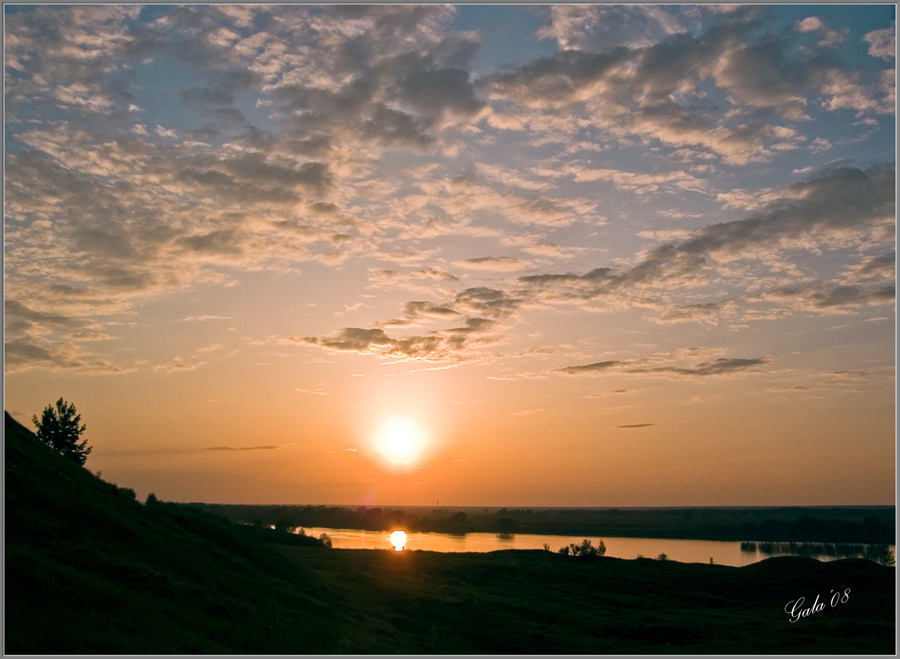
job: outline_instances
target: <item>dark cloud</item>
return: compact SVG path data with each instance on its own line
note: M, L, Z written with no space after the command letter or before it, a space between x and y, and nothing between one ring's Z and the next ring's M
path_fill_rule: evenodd
M576 50L566 50L525 65L519 69L493 75L481 83L489 87L493 96L501 98L509 98L528 106L542 108L560 108L583 99L582 90L602 80L606 74L628 58L630 54L626 48L618 48L608 53L592 53Z
M660 316L656 318L656 322L663 323L696 322L704 322L714 324L718 322L718 313L722 306L716 302L703 303L679 306L668 309Z
M399 95L401 99L429 118L429 123L434 124L447 117L451 118L468 119L476 116L486 108L486 103L475 98L475 91L469 80L468 72L458 69L416 70L399 84Z
M628 369L628 372L653 374L658 373L667 373L680 376L693 377L700 377L726 375L751 370L755 370L771 361L766 358L741 359L737 358L719 358L712 361L699 363L692 367L678 367L672 366Z
M527 287L522 294L534 296L543 291L557 290L571 297L587 300L604 295L628 296L638 289L654 287L692 286L702 282L713 273L718 262L739 259L757 260L793 247L802 249L812 244L818 249L830 244L841 246L852 244L872 232L893 224L895 208L894 170L876 166L867 170L840 166L811 180L793 185L783 191L765 212L746 219L703 226L685 240L667 243L647 251L636 265L619 271L605 267L595 269L585 274L545 274L520 277L518 281ZM670 309L669 321L688 316L710 316L715 302ZM862 293L842 289L831 291L822 307ZM871 266L883 269L889 265L887 257ZM887 291L878 291L876 298L887 295Z
M847 313L854 311L861 306L889 304L895 300L895 287L894 283L866 287L847 285L835 285L819 282L809 283L773 288L758 296L750 298L751 301L777 302L794 308L811 311Z
M530 266L529 262L513 257L476 257L455 262L457 266L468 269L495 271L502 272L520 270Z
M298 185L309 188L315 191L320 191L331 183L331 178L327 164L318 162L308 162L296 167L270 162L263 153L250 153L237 158L222 161L221 165L231 174L240 179L250 182L258 181L279 183L285 185Z
M241 251L241 236L238 232L230 230L222 230L203 234L190 236L179 238L176 242L191 251L196 253L215 254L239 254Z
M391 347L394 341L388 337L382 329L346 328L329 337L304 337L301 341L307 343L320 345L329 349L338 351L369 352L372 348Z
M670 375L680 377L698 377L725 376L737 373L756 370L770 362L768 358L761 357L748 359L742 358L718 358L713 360L700 362L689 366L668 365L658 366L651 365L654 360L645 359L641 360L627 360L623 361L613 360L566 367L555 370L556 373L567 375L599 375L609 372L621 372L642 375Z
M872 257L850 268L846 276L847 280L852 283L868 283L882 281L886 279L894 279L896 275L896 255L894 250L889 253Z
M15 319L32 323L38 323L42 325L52 325L70 328L80 327L85 325L85 320L78 318L74 318L59 314L41 312L30 308L22 302L10 298L4 299L4 305L6 317L7 329L8 331L10 319Z
M56 363L58 362L58 356L48 349L30 342L18 340L5 342L4 347L5 362L7 366L14 368L21 366L37 366Z
M383 357L440 362L457 362L468 361L474 358L472 350L500 340L503 326L495 320L478 317L467 317L463 326L432 332L426 335L390 336L382 329L345 328L329 336L296 338L292 340L334 351L376 355ZM422 315L430 315L436 318L449 318L459 315L457 311L428 303L415 302L407 304L408 321L390 321L382 325L389 328L407 325Z
M419 149L425 149L431 147L435 142L434 136L427 134L427 124L418 118L398 110L389 108L382 104L377 104L371 115L362 125L362 136L388 147L405 147Z
M468 313L496 318L512 316L521 305L523 300L510 296L506 292L486 287L476 287L467 289L456 296L454 304Z
M609 360L607 361L597 362L589 364L570 366L560 369L560 372L568 374L593 374L602 373L617 368L624 363L616 360Z
M637 136L675 146L699 145L735 164L770 157L773 150L797 147L792 130L777 126L776 121L806 119L812 106L856 110L859 114L892 112L892 101L877 75L869 74L865 80L843 68L827 45L798 47L789 37L757 19L761 12L743 11L721 14L700 8L682 9L666 16L664 8L579 8L577 17L563 8L553 8L554 24L540 33L557 38L562 47L559 52L505 72L494 74L481 81L493 98L540 111L567 108L598 123L615 141ZM658 25L657 39L620 45L631 29L599 39L583 39L592 30L607 33L616 22L616 13L627 15L633 26L649 22Z

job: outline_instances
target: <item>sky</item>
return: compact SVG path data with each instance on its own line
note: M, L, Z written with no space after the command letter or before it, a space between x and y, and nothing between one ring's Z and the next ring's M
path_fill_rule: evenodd
M895 499L895 7L891 5L335 5L6 5L5 9L4 406L23 424L61 396L77 406L93 450L85 467L118 485L170 501L355 505L530 506L696 506L893 504ZM414 446L404 459L383 450L382 441Z

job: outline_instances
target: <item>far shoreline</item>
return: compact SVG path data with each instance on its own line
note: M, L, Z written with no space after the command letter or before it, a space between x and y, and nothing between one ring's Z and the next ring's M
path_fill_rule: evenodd
M271 526L285 530L308 527L371 531L388 531L400 528L413 532L461 535L478 532L538 535L728 541L765 543L774 542L848 544L896 544L895 506L735 507L545 508L447 507L404 506L384 507L362 506L208 504L195 502L179 504L226 518L235 523Z

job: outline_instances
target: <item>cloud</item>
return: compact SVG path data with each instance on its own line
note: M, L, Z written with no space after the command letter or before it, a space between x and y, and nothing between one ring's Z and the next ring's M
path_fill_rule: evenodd
M433 331L425 335L389 335L384 329L344 328L330 335L315 337L290 338L291 340L302 344L318 346L333 352L348 352L371 355L382 358L455 364L479 360L477 352L479 348L502 341L505 326L490 318L466 317L462 326ZM390 328L410 324L397 321L390 321L383 326ZM437 314L442 317L455 315L448 312Z
M745 372L759 371L762 367L770 362L769 358L729 358L721 357L694 363L689 365L667 364L655 367L652 363L664 360L671 360L671 356L663 355L650 359L626 360L611 360L580 365L564 367L556 370L555 373L565 375L587 375L596 376L611 372L621 372L629 374L651 376L668 376L678 378L694 378L727 376Z
M702 192L707 186L703 181L683 171L673 171L653 174L647 173L639 173L609 169L585 169L575 166L569 166L568 173L574 174L574 180L580 182L592 182L600 180L612 182L616 188L633 192L640 195L656 192L663 186L670 189L681 189Z
M284 444L282 445L270 445L246 447L233 447L225 446L209 447L205 450L216 451L242 451L265 450L276 450L295 445L296 444Z
M535 35L556 40L557 52L488 71L493 46L476 33L455 31L460 8L437 6L236 6L167 8L149 21L139 7L34 7L6 16L8 147L5 188L8 355L12 366L128 371L99 353L111 323L171 294L237 284L249 272L289 274L363 264L371 291L404 294L397 318L354 328L327 328L306 343L328 350L454 363L487 346L515 338L513 329L530 309L566 304L597 312L637 307L654 323L734 321L746 305L824 313L892 302L894 258L884 254L894 235L894 170L836 162L808 180L779 189L758 185L737 166L829 150L839 158L857 133L815 132L820 115L866 124L893 113L893 29L870 31L860 43L873 58L858 66L828 44L829 26L812 17L782 31L759 7L556 6L534 10L546 21ZM179 66L167 85L179 117L157 114L148 83ZM137 364L169 373L197 368L207 359L196 355L161 363L136 356ZM641 234L662 242L634 254L620 249L631 239L627 225L645 211ZM476 288L466 279L486 273L522 273L529 275ZM638 149L647 167L612 165ZM573 273L547 266L549 259L571 259ZM622 204L620 190L638 196L633 207ZM813 155L796 170L814 171ZM665 194L667 212L651 205ZM226 317L196 315L192 323Z
M771 200L764 211L745 219L702 226L680 241L666 243L645 251L634 266L620 269L600 267L583 274L548 273L518 277L525 289L519 293L524 299L547 303L582 302L598 299L610 304L646 301L646 295L655 290L670 292L677 288L688 288L705 284L719 270L736 261L770 262L774 256L787 249L814 250L847 248L883 234L892 227L895 208L893 170L877 167L866 170L840 166L811 179L770 195ZM705 302L672 308L659 318L662 322L692 319L714 320L715 302ZM819 308L836 305L840 299L850 301L854 296L843 290L821 299ZM869 297L873 301L885 299L889 291L877 290ZM749 289L759 280L756 274L742 284ZM742 283L732 275L728 278L733 286Z
M586 374L597 374L609 371L618 368L624 363L616 360L609 360L607 361L597 362L588 364L573 366L569 366L559 370L560 372L571 375Z
M657 367L645 369L636 369L629 372L638 373L669 373L674 375L692 377L700 377L726 375L747 371L756 371L771 360L764 358L753 358L749 359L737 358L720 358L707 362L702 362L690 367Z
M637 6L595 5L591 6L562 4L551 6L549 24L539 29L536 37L556 39L561 50L594 50L619 46L643 47L674 34L687 31L689 25L695 22L701 8L689 8L674 6Z
M701 303L678 306L667 309L662 315L654 319L656 323L665 324L688 322L702 322L708 324L714 325L718 324L718 313L721 309L721 304L717 302Z
M885 282L895 279L896 275L896 251L891 252L871 257L858 264L850 266L844 276L845 282L857 284Z
M620 425L616 428L625 429L638 428L649 427L657 424L651 423L640 423L638 424L634 424Z
M182 322L189 322L194 321L201 322L213 320L229 320L234 318L232 316L212 315L208 314L204 314L199 316L189 316L182 319Z
M872 57L884 59L889 61L895 59L896 54L895 31L895 26L890 28L879 30L874 30L865 34L863 38L868 44L868 54Z
M491 271L500 272L509 272L521 270L530 266L529 262L513 257L477 257L454 262L455 266L466 269Z
M814 104L835 111L851 108L861 115L890 113L889 92L875 76L857 74L823 53L845 38L842 32L826 30L820 20L811 17L800 24L803 31L821 35L817 44L798 50L791 36L769 29L763 13L753 7L726 14L703 8L572 7L551 9L552 24L537 34L557 39L562 47L557 53L490 76L483 82L492 99L514 104L491 122L496 127L516 130L537 126L538 118L563 108L601 128L611 140L623 143L635 136L645 141L656 140L675 148L702 147L732 165L770 159L779 151L799 148L806 137L778 122L805 120ZM629 39L628 20L639 29L642 39ZM656 26L655 35L647 39L649 26ZM880 45L886 38L872 36Z
M294 389L299 392L308 394L322 396L326 396L330 394L322 388L320 387L314 390L308 389L298 388Z
M810 283L773 288L758 296L748 298L751 301L773 302L798 310L828 313L853 313L863 306L875 306L893 303L896 297L895 283L865 287L844 285L832 285L819 282Z

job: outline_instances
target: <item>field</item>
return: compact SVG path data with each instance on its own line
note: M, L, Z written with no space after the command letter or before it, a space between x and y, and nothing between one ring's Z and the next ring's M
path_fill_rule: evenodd
M239 653L254 654L510 654L695 653L893 654L895 650L895 570L863 559L823 563L807 558L772 559L742 568L641 559L579 558L541 551L508 551L479 554L336 550L280 532L263 532L184 506L155 502L140 504L128 490L105 482L41 445L28 431L6 417L6 603L5 654L143 654ZM825 605L791 623L785 606L801 597L806 599L796 612L811 608L817 597Z

